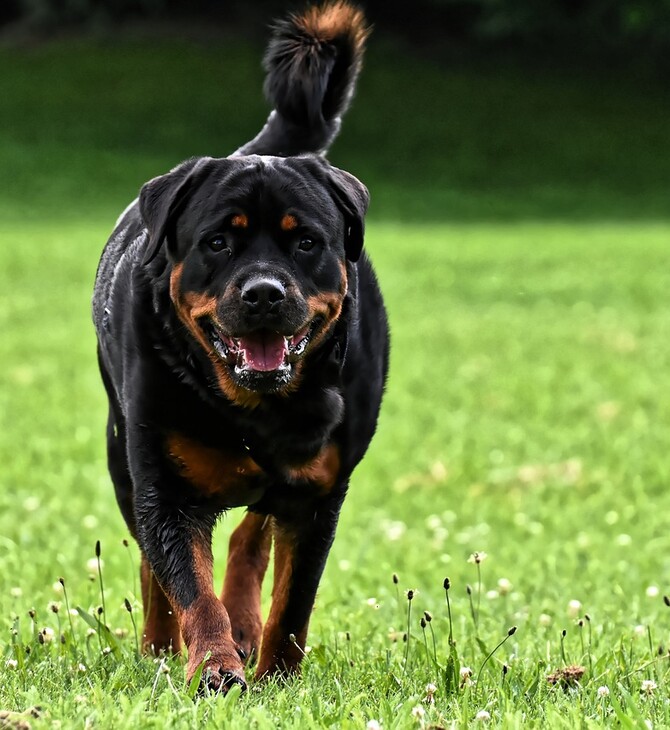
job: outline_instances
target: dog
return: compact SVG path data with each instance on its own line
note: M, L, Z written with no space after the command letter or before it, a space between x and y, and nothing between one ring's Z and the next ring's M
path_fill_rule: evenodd
M201 687L226 692L234 683L246 688L245 665L256 662L255 678L289 675L299 669L315 597L352 472L362 458L374 434L387 375L389 336L384 304L371 263L362 249L368 191L356 177L329 164L324 156L352 99L368 31L362 11L343 0L333 0L277 22L265 58L265 93L273 108L261 133L228 157L191 159L144 184L137 199L122 214L102 253L92 301L100 370L109 401L107 432L108 465L120 510L141 551L141 581L144 612L143 650L154 653L187 651L186 679L190 682L202 666ZM219 515L237 506L248 510L230 538L226 575L220 598L213 589L211 535ZM263 628L259 594L274 543L274 579L271 610Z

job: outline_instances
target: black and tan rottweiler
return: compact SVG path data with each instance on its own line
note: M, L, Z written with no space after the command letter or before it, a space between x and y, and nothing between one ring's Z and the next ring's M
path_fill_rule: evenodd
M122 514L140 547L145 651L188 649L187 678L205 661L203 683L214 690L244 683L244 661L257 660L256 677L298 669L315 596L353 469L363 457L375 430L387 370L388 332L384 307L372 266L362 249L368 193L362 182L323 159L352 97L368 29L359 9L337 0L277 23L266 56L266 94L274 108L260 134L229 157L191 159L144 184L136 201L122 214L106 246L98 270L93 303L100 367L110 404L107 434L109 468ZM231 536L225 581L220 598L213 590L211 534L220 513L244 505L248 513ZM260 608L261 586L274 541L274 582L271 611L263 629Z

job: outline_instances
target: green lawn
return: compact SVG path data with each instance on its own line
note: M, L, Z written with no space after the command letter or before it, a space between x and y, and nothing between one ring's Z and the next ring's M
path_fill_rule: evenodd
M378 435L353 481L314 612L303 676L285 685L255 686L244 696L189 698L178 659L162 664L136 657L132 618L141 624L136 549L122 544L127 536L105 467L103 390L96 369L89 303L98 254L116 218L143 181L194 154L225 154L254 134L265 115L260 89L259 49L224 43L129 39L113 41L66 41L0 52L0 347L0 711L42 707L32 727L185 728L211 721L222 727L343 727L419 728L481 725L514 727L670 727L670 611L662 599L670 590L670 293L668 187L670 175L669 101L654 84L502 67L439 68L379 41L371 49L358 97L330 159L361 176L373 193L367 241L386 295L393 332L392 368ZM94 559L96 539L102 542L105 618L113 633L91 632L82 616L69 617L58 578L64 578L69 604L93 613L102 602ZM563 688L546 677L573 664L585 670L578 683ZM216 538L220 581L227 535L242 513L226 516ZM449 576L454 648L450 649L444 577ZM472 677L448 683L458 666L472 668ZM514 625L518 629L491 659L484 660ZM467 559L475 551L488 553L479 568ZM425 610L433 616L424 634L419 621Z

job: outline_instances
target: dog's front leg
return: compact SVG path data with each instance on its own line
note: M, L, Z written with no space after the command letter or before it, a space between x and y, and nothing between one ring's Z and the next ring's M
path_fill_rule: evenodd
M159 490L145 476L144 480L136 484L135 501L138 541L152 572L172 607L188 652L187 681L191 680L200 664L204 661L202 685L216 691L225 690L234 683L245 686L243 667L238 650L232 636L230 619L225 608L213 591L211 539L216 513L202 504L174 497L181 492L178 485L165 474L168 483L163 482ZM145 606L145 616L150 617L150 606Z
M271 610L263 632L260 659L255 675L259 678L277 673L288 674L296 672L303 657L309 621L314 603L318 586L333 539L344 494L343 489L340 493L321 498L299 508L275 516L273 521L275 548L274 580Z

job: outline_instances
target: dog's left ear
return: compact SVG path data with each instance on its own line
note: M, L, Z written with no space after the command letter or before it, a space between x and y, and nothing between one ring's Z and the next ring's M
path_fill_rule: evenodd
M167 174L154 178L145 184L140 191L139 200L140 213L148 231L148 239L142 262L145 265L155 258L173 222L184 204L198 185L209 171L212 158L195 158L182 163Z
M344 215L345 223L345 252L348 259L355 262L359 259L362 250L364 238L364 218L369 202L369 194L367 188L355 177L349 173L331 166L329 173L330 181L336 204Z

